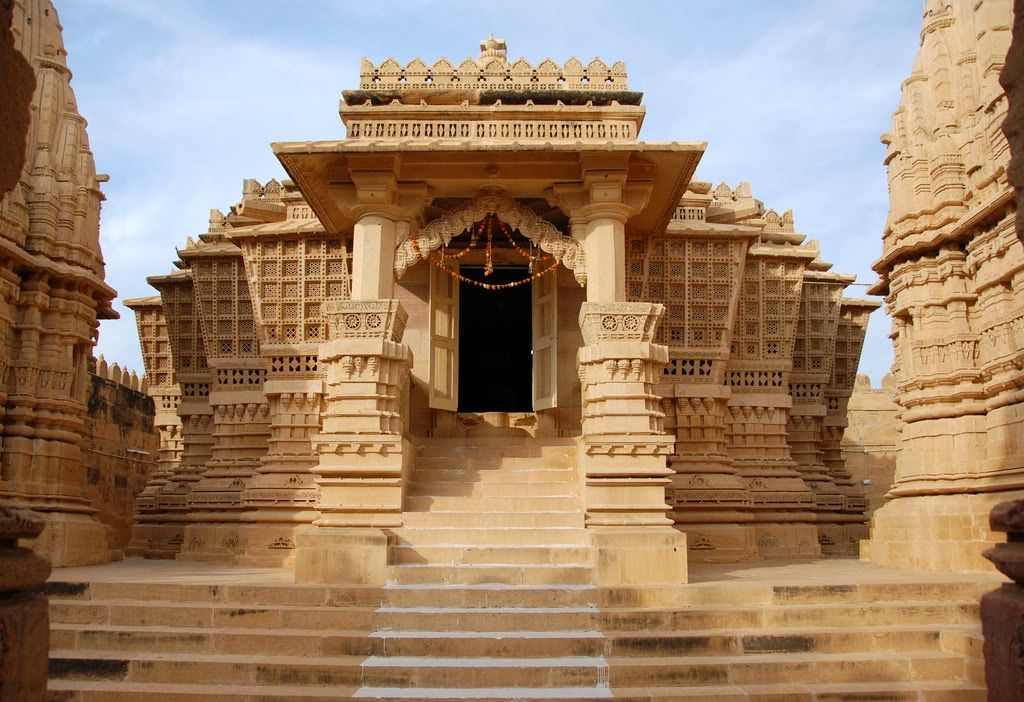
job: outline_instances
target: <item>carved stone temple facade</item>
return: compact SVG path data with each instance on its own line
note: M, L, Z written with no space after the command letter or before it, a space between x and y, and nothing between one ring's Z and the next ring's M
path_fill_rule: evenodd
M1011 9L1010 0L947 0L927 3L920 51L895 113L891 132L884 136L891 202L881 258L874 265L881 279L873 291L886 296L887 309L893 318L894 372L902 432L890 501L875 513L865 557L879 564L937 570L991 570L980 553L1000 538L989 530L989 514L995 504L1024 496L1024 279L1024 248L1015 233L1016 204L1007 174L1009 148L1002 129L1008 102L998 81L1010 41Z
M792 214L767 210L746 185L714 187L693 177L704 143L639 141L643 95L628 88L624 64L508 61L504 42L491 38L466 62L362 63L360 87L343 93L344 139L273 144L289 180L245 181L241 201L226 213L212 211L208 231L178 250L173 273L148 278L159 295L132 300L161 439L159 467L144 491L130 552L151 557L295 567L299 581L382 584L397 546L406 542L414 502L432 497L411 494L427 440L444 441L454 456L475 437L494 436L538 446L567 444L578 473L580 526L600 584L685 583L688 559L717 562L854 554L867 532L865 497L844 466L840 447L868 316L880 304L844 295L854 277L836 273L795 227ZM525 498L516 509L541 509Z

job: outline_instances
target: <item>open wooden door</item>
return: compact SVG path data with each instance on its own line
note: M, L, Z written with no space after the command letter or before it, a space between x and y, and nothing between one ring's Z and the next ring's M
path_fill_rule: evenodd
M430 363L429 370L430 384L429 407L456 412L458 406L459 292L459 281L437 266L430 265ZM457 270L457 263L447 264Z
M535 411L552 408L557 405L557 335L556 331L557 297L557 271L538 278L532 282L532 314L533 336L532 342L533 358L533 407Z

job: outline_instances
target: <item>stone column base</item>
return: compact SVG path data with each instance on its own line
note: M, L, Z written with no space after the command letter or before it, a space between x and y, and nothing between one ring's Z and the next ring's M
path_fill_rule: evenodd
M153 523L137 522L132 529L132 537L126 552L126 556L156 559L173 559L180 552L184 537L184 530L187 523Z
M786 559L821 558L821 553L816 526L811 524L755 524L754 529L757 541L758 552L763 559Z
M818 540L822 555L832 557L858 557L860 552L860 542L868 537L869 531L867 524L856 523L854 524L817 524Z
M236 565L257 568L278 568L283 567L295 569L298 535L301 531L309 528L308 524L257 522L259 523L239 526L239 533L242 552L235 561Z
M388 548L388 536L383 530L372 528L348 528L308 527L297 533L297 545L295 557L295 577L297 583L340 584L382 586L387 584Z
M109 563L112 560L107 538L107 528L93 516L87 514L56 512L39 512L47 524L40 536L29 543L33 550L49 560L53 567L83 566Z
M744 563L755 562L760 560L754 528L750 525L738 524L678 524L679 528L685 530L688 544L688 557L690 562L701 563Z
M686 534L671 527L593 527L588 529L595 566L595 584L600 587L632 586L681 585L688 582Z
M861 559L885 566L949 572L995 572L994 566L982 556L982 552L1002 539L989 530L989 513L997 503L1024 498L1024 490L1005 492L895 497L873 514L869 540L861 543Z
M242 552L242 544L239 532L241 526L237 523L193 523L185 526L181 550L176 557L179 561L234 564Z

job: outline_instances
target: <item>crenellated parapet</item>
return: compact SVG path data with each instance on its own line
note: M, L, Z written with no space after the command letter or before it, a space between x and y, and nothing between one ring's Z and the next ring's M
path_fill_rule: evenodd
M562 65L548 58L535 65L522 58L512 61L508 59L506 42L492 36L481 42L481 53L477 59L468 58L456 64L443 57L429 65L418 58L403 65L391 57L377 65L364 58L360 66L360 89L373 91L422 90L491 90L498 91L553 90L595 92L628 89L626 64L620 60L609 66L598 57L585 64L573 56Z
M596 58L585 64L574 58L560 65L549 59L534 65L522 59L509 62L504 42L491 38L482 43L480 57L455 64L443 58L429 65L417 58L404 66L391 57L378 65L362 59L359 90L345 91L340 112L350 140L373 142L464 142L472 140L524 143L567 142L637 142L645 110L640 104L642 93L628 90L625 64L619 61L610 66Z

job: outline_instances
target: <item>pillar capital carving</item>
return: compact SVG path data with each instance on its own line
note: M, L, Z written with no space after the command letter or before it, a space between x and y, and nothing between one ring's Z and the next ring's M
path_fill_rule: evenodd
M649 343L653 342L656 328L664 312L664 305L646 302L587 302L582 304L579 319L580 326L583 333L584 341L587 346L609 341L633 341Z

